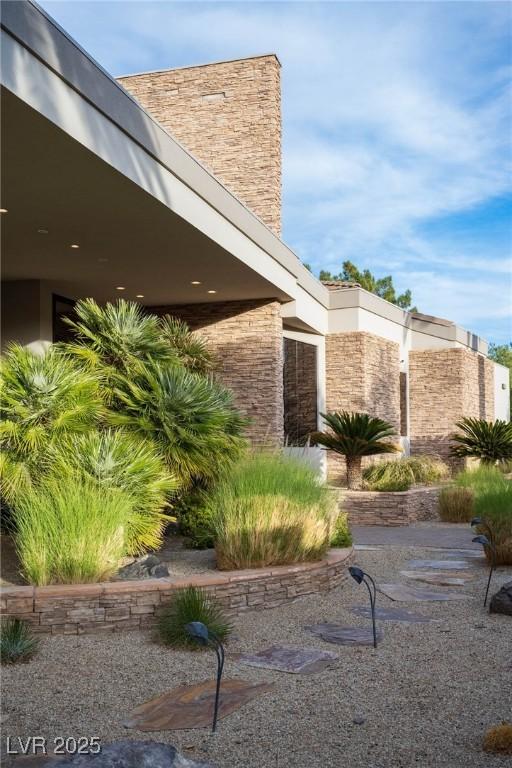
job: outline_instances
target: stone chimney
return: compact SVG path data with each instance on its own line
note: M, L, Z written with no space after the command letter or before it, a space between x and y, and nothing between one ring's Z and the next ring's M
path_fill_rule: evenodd
M253 58L139 74L118 78L120 82L159 123L206 167L277 235L281 234L281 130L280 63L274 53Z

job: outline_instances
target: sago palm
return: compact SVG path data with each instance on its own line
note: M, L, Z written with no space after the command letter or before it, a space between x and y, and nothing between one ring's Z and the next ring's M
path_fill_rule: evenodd
M354 490L360 489L362 485L362 457L402 451L400 447L385 440L387 438L396 437L395 429L386 421L364 413L341 411L321 415L328 427L328 431L315 433L311 436L312 442L345 457L347 473L347 488Z
M116 376L114 394L118 407L109 414L109 420L112 425L125 427L154 442L165 459L170 471L184 485L197 481L207 481L217 478L240 454L245 444L242 434L244 420L233 407L231 394L220 385L205 377L173 365L160 365L156 363L140 364L137 371L131 378L122 375Z
M93 430L86 434L73 436L55 446L50 457L54 473L65 481L66 477L82 475L89 477L105 488L117 488L128 493L133 500L134 514L128 534L130 552L140 552L158 548L165 525L174 518L169 516L166 511L173 494L179 487L178 479L170 474L162 458L153 444L123 430L108 429L103 431Z
M43 472L48 461L49 447L67 435L85 432L98 422L103 412L103 406L97 377L85 371L69 356L53 345L42 355L33 353L27 348L17 344L11 344L3 358L0 371L0 437L2 494L9 504L13 503L18 491L30 485L33 480Z
M478 458L484 464L494 464L499 461L504 461L512 458L512 423L501 420L490 422L483 419L471 418L465 418L456 423L456 427L461 431L450 438L456 445L452 447L451 454L456 457L469 457Z

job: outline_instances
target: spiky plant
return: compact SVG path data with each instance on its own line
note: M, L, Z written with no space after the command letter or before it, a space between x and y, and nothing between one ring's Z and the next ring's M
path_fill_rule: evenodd
M18 493L26 488L45 471L48 461L48 452L51 445L70 434L86 432L99 420L103 412L103 405L98 378L82 369L71 357L55 346L51 346L43 355L37 354L18 344L12 344L8 348L1 365L0 380L0 442L1 458L0 463L2 494L9 504L13 504Z
M401 451L400 447L385 440L396 436L395 429L385 420L371 416L365 413L343 411L322 414L329 431L312 433L311 438L312 442L345 457L347 473L347 487L352 490L359 490L362 485L362 457L373 455L397 452Z
M76 320L65 318L66 323L71 327L76 336L76 342L67 344L67 349L94 370L102 370L109 376L116 371L130 371L133 361L151 359L170 362L178 360L176 354L162 333L158 316L147 314L139 304L121 299L116 302L100 306L91 298L78 301L75 307Z
M117 488L130 494L134 502L134 515L129 530L129 548L131 552L138 553L159 547L165 525L174 518L165 513L170 499L179 486L177 478L169 473L165 463L154 445L132 433L121 430L108 429L103 431L93 430L86 434L74 436L54 447L50 458L54 470L63 480L71 474L78 475L83 474L95 480L104 488Z
M242 437L242 430L245 422L235 409L229 392L218 384L198 374L192 373L181 367L148 363L139 366L133 377L116 376L114 394L120 408L108 414L111 424L132 430L140 436L154 441L165 460L171 473L184 485L197 481L211 481L220 476L242 452L245 442Z
M10 664L29 661L37 651L39 646L39 641L34 635L30 627L27 623L16 618L10 618L0 624L0 662L3 664Z
M169 315L165 315L160 320L160 327L162 335L168 342L183 365L189 370L194 372L206 374L212 371L215 365L213 357L207 346L206 342L202 337L191 331L187 324L180 319Z
M494 464L499 461L505 461L512 458L512 423L504 421L499 419L493 422L489 422L483 419L471 418L465 418L456 423L456 427L461 431L452 435L451 439L454 444L451 451L453 456L462 458L470 457L478 458L484 464Z
M232 631L232 626L226 618L221 607L214 597L208 595L204 590L191 586L179 591L171 602L163 609L158 622L158 632L161 642L167 645L190 648L196 650L201 647L185 632L185 626L194 621L201 622L222 641L226 640Z

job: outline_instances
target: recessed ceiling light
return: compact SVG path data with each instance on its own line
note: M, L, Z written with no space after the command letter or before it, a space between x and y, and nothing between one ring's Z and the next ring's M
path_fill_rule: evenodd
M192 283L190 284L195 285L199 285L202 283L199 281L195 280L190 282Z
M137 293L136 298L144 298L144 295L142 294L138 294Z
M214 290L208 290L208 293L210 294L214 294L218 291Z
M40 234L48 234L48 229L44 228L38 228L37 231Z
M0 214L3 214L8 212L8 209L4 208L0 208Z
M125 290L125 287L123 286L118 286L117 285L116 290L121 291Z
M72 244L69 246L73 249L78 249L80 246L77 244Z

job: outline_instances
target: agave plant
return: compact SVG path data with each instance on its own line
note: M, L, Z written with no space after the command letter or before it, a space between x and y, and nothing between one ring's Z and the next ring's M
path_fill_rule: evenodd
M207 346L206 342L202 337L191 331L187 324L180 319L169 315L165 315L160 320L160 328L162 334L176 354L183 365L189 370L194 372L206 374L210 372L214 369L214 359Z
M312 433L311 441L345 457L347 473L347 488L355 490L362 488L362 457L373 455L397 452L401 451L400 447L384 439L397 436L394 429L388 422L364 413L341 411L321 415L330 431Z
M85 432L98 422L103 412L103 406L98 378L82 369L71 357L55 346L51 346L43 355L35 354L27 348L17 344L11 344L2 361L0 377L1 392L0 405L0 463L2 494L11 505L19 491L25 489L45 470L50 446L67 435Z
M174 518L165 513L171 497L180 485L177 478L170 474L162 458L153 444L123 430L108 429L103 431L93 430L84 435L73 436L53 448L50 457L53 471L64 479L72 475L84 475L98 482L100 488L117 488L128 493L133 500L134 515L130 522L127 542L131 553L139 553L159 547L165 525Z
M230 393L220 385L205 377L172 365L162 365L154 362L139 365L136 374L130 378L121 375L117 376L114 394L119 407L108 416L111 424L132 430L140 436L154 441L165 460L171 473L176 476L182 485L188 485L195 481L209 481L218 477L240 454L245 444L241 434L245 422L233 406Z
M494 464L499 461L505 461L512 458L512 423L501 420L490 422L483 419L471 418L465 418L455 424L460 432L452 435L451 439L456 445L452 447L451 454L456 457L471 457L478 458L484 464Z

